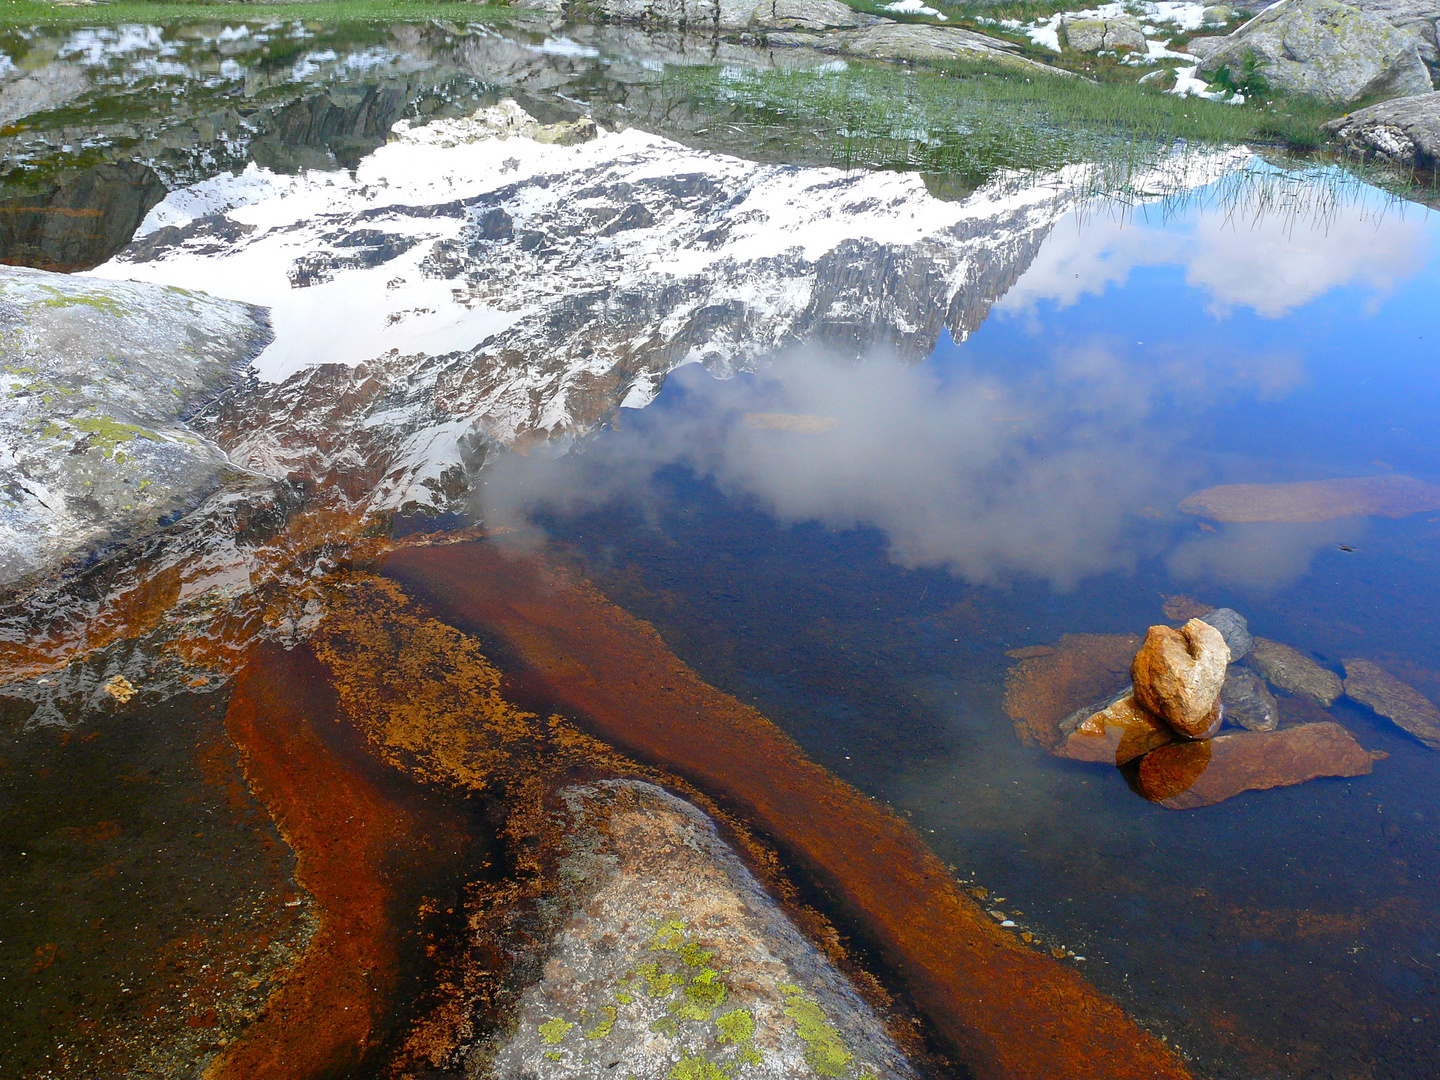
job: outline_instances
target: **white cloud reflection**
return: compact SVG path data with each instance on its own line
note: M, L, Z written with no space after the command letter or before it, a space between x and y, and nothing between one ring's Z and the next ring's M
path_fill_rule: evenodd
M729 497L751 500L782 522L818 521L834 528L873 527L885 535L891 557L904 566L942 566L974 582L1002 582L1018 575L1041 576L1064 588L1093 573L1130 567L1144 553L1158 553L1163 531L1154 525L1197 480L1193 467L1171 453L1169 436L1151 425L1157 399L1188 389L1194 365L1129 361L1098 344L1065 355L1050 369L1007 384L984 372L877 361L851 365L794 357L759 376L720 381L692 366L672 375L684 397L663 409L623 411L620 426L563 457L503 455L488 466L479 509L487 523L524 537L531 515L546 508L570 513L620 498L643 506L653 502L655 473L677 464L715 482ZM834 418L836 424L805 423L806 431L775 430L744 418L753 413L781 413Z
M1315 213L1268 212L1249 215L1242 210L1214 208L1187 215L1183 222L1149 220L1127 214L1071 216L1058 224L1027 274L996 304L996 310L1032 314L1041 300L1072 307L1084 295L1102 295L1111 285L1124 284L1138 266L1182 265L1187 284L1208 293L1211 313L1221 318L1233 308L1248 308L1265 317L1278 318L1336 288L1355 284L1382 295L1423 267L1429 250L1421 212L1382 205L1371 196Z

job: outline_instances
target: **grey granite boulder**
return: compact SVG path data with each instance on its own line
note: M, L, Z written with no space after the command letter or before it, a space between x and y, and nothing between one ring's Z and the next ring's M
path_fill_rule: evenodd
M1415 38L1382 19L1336 0L1281 0L1231 34L1201 62L1200 73L1212 78L1222 66L1237 74L1253 53L1259 70L1273 89L1340 102L1351 102L1373 96L1396 97L1427 93L1432 89L1429 73L1419 54Z
M1248 630L1248 621L1237 612L1229 608L1217 608L1200 617L1203 621L1219 630L1230 650L1232 664L1239 661L1251 651L1253 640Z
M1066 38L1070 49L1081 52L1118 51L1146 51L1146 41L1137 18L1127 16L1115 18L1086 18L1065 20Z
M575 17L721 31L770 28L815 30L864 26L882 21L875 16L861 13L839 0L521 0L516 6L539 9Z
M1410 167L1415 166L1432 170L1440 169L1440 91L1384 102L1331 121L1323 127L1326 133L1366 156L1373 154L1398 165Z
M556 927L540 979L522 994L512 1029L493 1045L481 1047L466 1074L504 1080L745 1077L749 1080L800 1080L828 1077L850 1080L912 1080L915 1073L876 1015L820 951L804 937L698 810L649 783L605 780L560 791L567 843L559 868L560 887L544 922Z
M0 267L0 584L8 583L60 560L148 530L194 507L236 470L221 449L189 429L184 420L242 377L251 359L271 340L268 319L263 309L171 288Z
M1035 74L1071 75L1064 71L1015 54L1017 46L1013 43L964 29L884 21L868 27L852 30L833 30L822 33L784 32L767 34L767 43L772 47L802 48L839 55L884 60L934 63L960 59L982 59L1001 67Z
M1440 52L1437 48L1437 29L1440 25L1440 0L1356 0L1356 5L1363 11L1381 18L1392 25L1414 36L1422 59L1433 68L1440 65Z

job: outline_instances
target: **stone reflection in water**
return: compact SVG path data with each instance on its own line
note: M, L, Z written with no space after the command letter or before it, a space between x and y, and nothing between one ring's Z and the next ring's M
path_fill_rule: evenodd
M129 160L94 166L45 194L0 200L0 262L65 273L90 269L103 263L128 243L147 213L168 193L158 174L146 166Z

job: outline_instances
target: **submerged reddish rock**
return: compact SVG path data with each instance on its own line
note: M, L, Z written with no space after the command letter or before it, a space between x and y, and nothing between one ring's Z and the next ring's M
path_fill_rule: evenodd
M1322 777L1346 777L1370 774L1373 766L1372 758L1339 723L1328 722L1302 725L1271 732L1249 731L1225 735L1205 741L1176 743L1159 748L1141 760L1137 782L1142 795L1170 809L1189 809L1212 805L1247 791L1294 785Z

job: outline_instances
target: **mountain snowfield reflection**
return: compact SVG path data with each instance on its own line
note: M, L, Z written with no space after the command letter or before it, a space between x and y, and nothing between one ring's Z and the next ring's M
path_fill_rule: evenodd
M394 127L394 141L364 160L354 174L276 175L255 167L174 193L152 212L132 246L96 273L184 286L269 307L277 340L257 361L258 385L223 407L217 438L239 464L280 477L294 472L338 483L369 509L441 508L465 489L485 446L584 433L620 407L648 404L671 369L696 361L718 375L757 368L777 353L805 344L850 357L881 354L918 361L944 332L963 340L1024 271L1055 223L1085 199L1091 171L1080 166L1048 177L1005 177L957 203L935 199L917 175L764 165L697 150L638 130L605 133L578 146L550 145L516 134L530 119L511 102L468 118ZM1179 157L1158 167L1146 188L1182 191L1244 165L1249 154L1234 152Z

